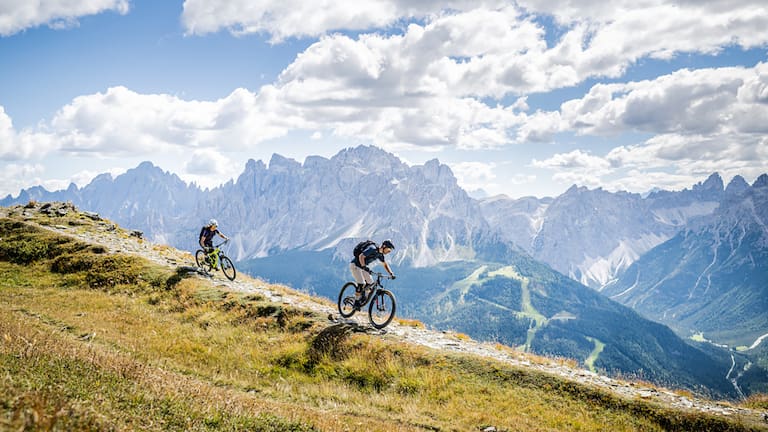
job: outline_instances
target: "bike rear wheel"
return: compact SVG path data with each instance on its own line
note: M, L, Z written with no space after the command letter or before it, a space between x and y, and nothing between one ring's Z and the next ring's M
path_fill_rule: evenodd
M212 268L211 263L207 259L207 254L202 250L197 250L195 254L195 258L197 266L206 272L210 272Z
M378 329L381 329L385 327L391 322L395 315L396 307L396 303L394 295L390 291L384 290L378 290L370 302L369 311L369 316L372 326Z
M233 263L230 258L224 255L220 255L220 263L222 271L227 278L231 281L235 280L236 274L236 270Z
M355 305L356 291L357 287L356 283L348 282L341 289L337 302L340 315L345 318L349 318L356 312Z

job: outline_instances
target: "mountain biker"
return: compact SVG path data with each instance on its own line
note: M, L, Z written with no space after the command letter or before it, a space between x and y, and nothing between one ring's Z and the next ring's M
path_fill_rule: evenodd
M356 303L359 303L365 288L373 284L373 280L371 275L371 271L368 265L376 260L380 261L393 280L395 276L385 259L385 255L389 253L396 248L390 240L384 240L380 247L370 241L368 245L362 249L361 253L354 257L350 264L350 270L357 284L356 297Z
M218 235L227 241L229 238L218 230L218 223L216 219L210 219L207 225L203 226L200 233L199 239L199 243L201 247L202 247L206 254L210 254L214 250L213 243L213 236ZM214 263L214 270L218 266Z

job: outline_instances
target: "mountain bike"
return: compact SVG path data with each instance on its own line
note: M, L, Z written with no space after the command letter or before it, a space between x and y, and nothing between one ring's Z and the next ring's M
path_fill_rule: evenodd
M221 248L221 246L229 242L229 240L225 240L225 241L215 246L212 252L207 253L199 248L196 252L195 255L196 264L207 274L212 270L220 268L226 277L226 278L232 281L236 278L236 269L231 259L225 255Z
M362 296L359 302L356 301L356 296L357 284L354 282L348 282L341 289L338 299L338 309L341 316L345 318L349 318L368 304L368 314L371 325L377 329L381 329L387 326L391 322L395 315L396 307L396 302L394 294L384 288L381 282L383 278L394 279L381 273L370 273L376 276L375 282L370 286L364 289Z

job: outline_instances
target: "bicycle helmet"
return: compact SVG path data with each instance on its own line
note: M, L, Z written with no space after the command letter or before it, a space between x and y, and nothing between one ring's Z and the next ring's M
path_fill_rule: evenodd
M212 218L213 219L210 219L208 223L208 227L215 226L213 225L218 226L218 224L217 220Z
M395 249L395 247L391 241L389 240L384 240L382 243L382 247L385 247L391 249Z

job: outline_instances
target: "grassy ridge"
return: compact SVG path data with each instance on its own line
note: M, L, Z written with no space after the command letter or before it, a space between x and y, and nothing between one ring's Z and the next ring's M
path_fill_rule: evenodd
M343 325L330 326L324 317L255 295L231 291L198 278L184 278L168 269L131 256L107 254L105 248L84 244L14 220L0 219L0 380L0 430L258 430L262 431L411 430L479 430L488 426L510 431L603 430L623 431L700 430L723 431L760 430L760 424L674 410L641 401L624 400L603 391L544 374L470 356L451 355L408 345L389 337L355 333ZM75 217L68 221L75 227L84 222Z

